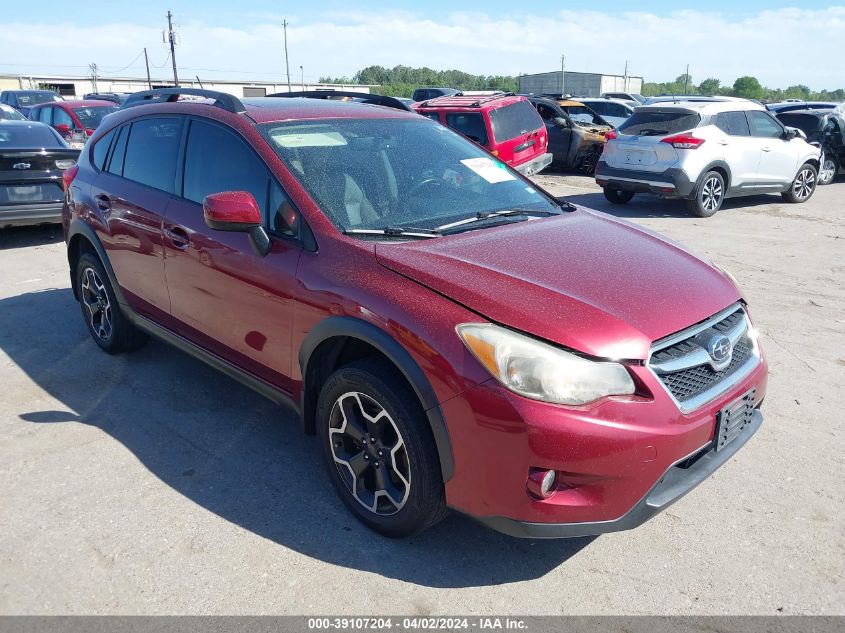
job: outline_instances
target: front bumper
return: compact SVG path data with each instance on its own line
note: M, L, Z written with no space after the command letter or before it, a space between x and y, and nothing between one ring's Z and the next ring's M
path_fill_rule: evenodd
M566 407L529 400L509 392L492 379L440 404L451 437L455 463L454 475L446 484L447 505L495 529L514 536L538 538L572 537L635 528L691 490L737 452L763 422L758 408L765 395L767 379L766 358L761 354L760 361L748 375L708 403L688 413L682 413L654 374L643 365L629 366L637 384L642 385L642 395L608 398L580 407ZM716 433L716 413L751 389L755 389L753 422L733 442L717 453L711 449ZM556 492L544 500L529 495L525 484L530 468L553 469L558 473Z
M758 408L754 412L752 421L737 438L718 453L710 444L688 458L683 459L669 468L649 492L623 516L615 520L575 523L544 523L514 520L503 517L476 517L480 522L497 531L519 538L567 538L588 536L632 529L641 525L685 495L712 474L735 454L762 425L763 418ZM688 461L693 462L688 467L684 467Z
M526 176L530 176L534 174L538 173L547 167L552 163L553 157L552 153L547 153L514 167L518 172Z
M610 167L605 161L600 160L597 165L595 175L596 183L603 187L638 193L648 193L670 198L687 198L693 196L696 186L696 182L691 180L686 172L679 168L670 168L662 172L646 172L638 170L616 168Z
M43 224L62 223L62 202L41 203L14 205L6 205L0 206L0 228L19 226L31 226Z

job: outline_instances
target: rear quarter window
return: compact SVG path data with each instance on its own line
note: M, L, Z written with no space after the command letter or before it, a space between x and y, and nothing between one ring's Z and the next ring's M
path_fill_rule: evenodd
M105 167L105 163L110 145L116 132L115 130L112 130L104 135L94 144L92 152L92 161L97 170L102 171Z
M635 112L630 118L617 128L618 132L630 135L651 136L678 133L696 128L701 120L700 114L682 111L646 111L644 112Z
M534 106L529 101L520 101L516 103L492 110L489 113L493 135L497 142L507 141L543 127L543 122Z

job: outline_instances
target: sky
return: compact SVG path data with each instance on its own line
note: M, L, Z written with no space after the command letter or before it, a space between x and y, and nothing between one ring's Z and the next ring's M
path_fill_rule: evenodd
M694 83L712 76L729 85L740 75L754 75L770 88L804 84L815 90L845 87L842 59L845 39L845 5L815 0L709 0L705 2L607 0L600 3L490 0L462 4L453 0L410 2L380 0L305 2L208 0L80 1L3 2L3 24L0 30L0 73L88 74L88 64L96 63L102 76L144 76L143 48L147 46L154 78L173 76L161 32L171 9L181 38L176 53L180 76L283 81L285 77L282 20L287 19L291 79L315 82L322 76L350 76L367 65L402 65L461 70L476 74L505 75L559 70L561 54L566 56L566 70L622 74L627 60L630 75L644 76L648 81L672 81L689 65Z

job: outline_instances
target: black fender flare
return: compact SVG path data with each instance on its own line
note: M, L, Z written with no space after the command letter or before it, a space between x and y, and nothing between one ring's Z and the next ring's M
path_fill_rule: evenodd
M306 383L308 372L308 365L313 353L321 343L331 338L340 336L358 339L374 347L392 362L402 374L413 389L422 405L432 431L439 457L442 475L444 482L448 481L454 473L454 459L447 427L436 395L430 383L422 370L403 346L383 330L375 325L357 318L345 316L331 316L320 322L311 329L299 351L299 361L303 383L301 393L300 408L306 421L308 414L308 404L305 400L309 387Z
M724 171L727 177L727 181L725 183L725 195L730 191L732 184L732 173L730 168L726 162L722 160L716 160L707 165L702 171L698 179L692 193L697 194L703 183L704 178L707 173L715 168L719 168L720 170Z
M93 248L97 255L108 277L119 304L123 307L129 307L103 246L99 238L93 229L89 224L78 218L73 218L70 223L67 236L68 252L68 261L70 265L71 257L70 246L75 236L80 236L86 240ZM78 299L78 291L76 277L76 271L71 268L70 273L72 288L75 297Z

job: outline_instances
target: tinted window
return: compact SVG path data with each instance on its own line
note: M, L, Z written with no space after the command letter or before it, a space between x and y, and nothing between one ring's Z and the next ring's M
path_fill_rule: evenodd
M174 192L175 169L180 141L181 129L181 119L175 118L156 117L137 121L132 124L125 153L123 177L170 193Z
M628 117L629 111L621 104L610 102L589 102L589 107L599 114L620 117Z
M52 124L52 117L53 107L44 107L37 110L37 120L50 125Z
M652 111L637 111L621 125L617 128L618 132L631 135L651 136L675 133L693 129L698 125L701 120L699 114L681 111Z
M557 116L554 110L550 107L541 103L536 106L538 112L542 119L549 121L553 121L553 119Z
M595 113L589 108L585 106L567 106L563 108L567 111L571 119L578 122L594 125L602 125L603 123Z
M53 111L53 126L62 125L67 125L70 129L74 127L73 121L70 115L66 112L60 108L51 108Z
M749 111L747 114L750 120L753 136L758 137L773 138L777 138L781 136L783 132L782 127L766 113L758 111Z
M37 104L46 103L54 101L61 101L60 97L54 93L50 92L21 92L16 94L19 105L29 107Z
M825 119L809 114L786 113L778 115L778 118L784 125L800 129L808 134L819 131Z
M297 237L299 236L300 228L300 218L299 214L281 188L275 181L272 181L270 189L269 212L269 229L275 233Z
M52 129L36 122L27 124L5 124L0 127L0 151L12 148L18 148L29 149L66 146L57 136Z
M73 112L85 128L93 129L97 128L104 117L109 114L117 110L117 106L92 106L94 107L74 108Z
M482 145L486 145L488 141L487 131L482 117L480 113L455 113L446 115L446 125Z
M540 128L542 124L537 111L529 101L521 101L510 105L490 111L489 116L494 138L499 142L515 138Z
M714 124L727 134L734 136L750 136L750 129L744 112L739 111L737 112L729 112L719 113L714 119Z
M107 156L109 147L112 140L115 135L115 130L112 130L95 142L92 153L92 159L93 163L98 170L104 170L105 162Z
M440 117L439 113L435 112L430 112L432 113L424 113L423 116L430 119L435 121L438 122L440 121Z
M267 203L268 172L266 167L246 144L232 133L216 125L195 120L191 122L185 158L183 197L201 204L206 195L228 191L247 191L253 195L264 215Z
M0 104L0 120L24 120L27 119L16 110L5 104Z
M125 155L126 145L129 130L129 126L125 125L119 130L117 139L114 144L114 148L111 153L111 157L108 162L108 172L118 175L122 175Z

